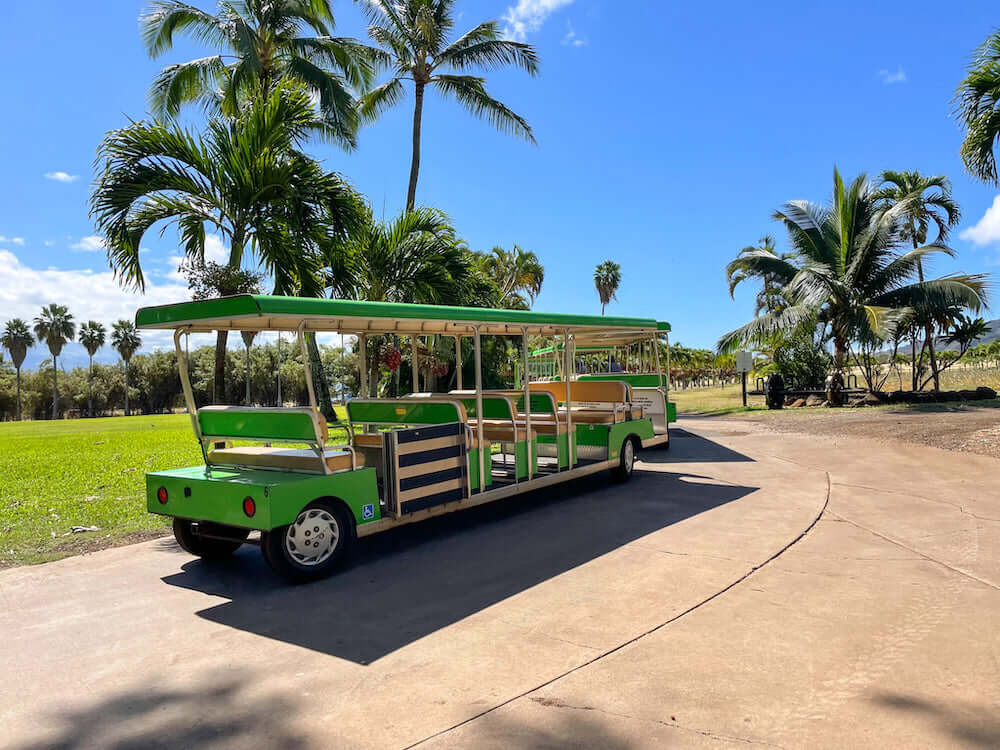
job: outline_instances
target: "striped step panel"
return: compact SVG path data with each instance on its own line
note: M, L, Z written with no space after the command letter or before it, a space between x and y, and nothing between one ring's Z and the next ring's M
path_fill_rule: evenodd
M465 427L463 423L449 423L405 430L393 431L395 462L394 471L399 509L402 514L410 513L441 504L465 499L468 495L467 461Z

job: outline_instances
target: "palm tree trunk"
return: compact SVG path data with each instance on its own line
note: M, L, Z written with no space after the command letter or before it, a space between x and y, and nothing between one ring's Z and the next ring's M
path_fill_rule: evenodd
M421 129L422 110L425 84L417 80L415 87L415 102L412 133L412 149L411 166L406 206L408 212L415 208L415 197L420 165L420 151Z
M128 362L127 359L124 363L124 374L125 396L125 416L130 416L129 395L128 368Z
M17 409L17 421L22 421L21 382L20 365L16 369L17 393L16 405Z
M319 409L326 419L332 422L336 421L336 416L333 406L329 388L329 383L322 365L320 354L314 333L306 333L305 337L308 356L307 366L311 368Z
M917 336L915 332L911 339L911 390L915 392L918 388L919 382L919 376L917 366L917 352L916 354Z
M225 402L225 369L228 331L220 330L217 335L214 372L213 401L216 405ZM234 221L235 227L231 239L231 248L228 266L234 269L238 269L242 262L242 254L244 249L245 239L244 230L238 221Z
M246 355L247 359L246 364L246 405L251 406L251 374L250 351L250 346L246 345Z
M602 305L602 316L606 315L605 314L605 308L606 306L603 302Z
M88 386L88 417L92 418L93 416L92 379L93 375L92 366L92 354L89 359Z
M53 354L53 375L54 385L52 409L52 419L54 420L58 419L58 392L57 369L57 357Z

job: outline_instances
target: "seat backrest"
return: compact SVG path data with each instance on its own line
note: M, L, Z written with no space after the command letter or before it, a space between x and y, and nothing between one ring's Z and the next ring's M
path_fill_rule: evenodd
M233 439L317 443L321 445L327 441L329 436L325 419L315 410L309 407L263 407L259 408L232 406L206 406L199 409L197 415L202 437L206 439Z
M468 416L465 408L460 401L450 397L440 397L429 396L397 399L353 399L347 402L347 411L350 422L355 423L385 425L413 425L442 424L454 422L468 423Z
M621 381L570 381L570 395L573 402L578 403L624 404L629 402L630 396L630 385ZM564 382L534 382L529 384L530 391L549 392L559 403L566 402L566 387Z
M634 387L655 387L659 386L664 387L668 387L667 376L665 373L658 375L655 373L593 373L578 376L581 381L604 381L617 380L625 382Z

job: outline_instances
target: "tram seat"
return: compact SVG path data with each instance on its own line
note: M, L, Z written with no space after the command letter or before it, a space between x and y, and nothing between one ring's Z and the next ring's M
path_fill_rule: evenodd
M528 439L525 423L516 423L510 420L498 419L485 419L483 423L483 435L486 440L492 442L520 442ZM477 433L478 420L470 419L469 424L475 437ZM533 441L536 437L536 431L533 423L530 438Z
M381 449L383 445L382 438L383 433L356 433L353 438L353 446L360 449ZM470 449L478 448L478 440L474 431L470 437ZM489 441L488 436L485 440Z
M579 424L612 424L631 418L639 418L642 413L641 407L631 405L631 390L627 383L620 381L570 381L570 396L573 403L571 415L572 421ZM555 400L565 402L566 396L566 384L561 382L531 382L528 387L534 392L546 392L551 394ZM567 411L564 403L559 406L559 413L562 420L566 420Z
M323 468L318 455L313 450L261 447L254 446L217 449L210 451L208 455L209 461L212 465L231 465L255 468L322 472ZM352 457L350 451L331 449L323 451L325 462L330 472L348 471L352 469ZM361 468L365 465L364 456L356 453L354 467Z

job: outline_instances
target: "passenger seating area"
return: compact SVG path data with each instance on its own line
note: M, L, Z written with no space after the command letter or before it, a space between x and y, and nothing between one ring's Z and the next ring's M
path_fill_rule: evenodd
M622 381L571 381L570 386L570 396L572 403L571 417L573 422L579 424L612 424L630 419L638 419L642 417L642 407L632 405L631 387ZM562 382L533 382L528 385L532 392L549 393L559 405L558 415L566 422L566 384Z
M208 466L234 466L260 469L311 472L325 474L353 470L364 466L364 457L356 454L351 446L325 447L329 437L327 424L321 414L309 407L285 407L257 408L226 406L209 406L199 409L197 416L202 440L211 443L219 441L246 440L268 443L273 442L304 443L310 447L304 449L264 446L217 447L205 452Z

